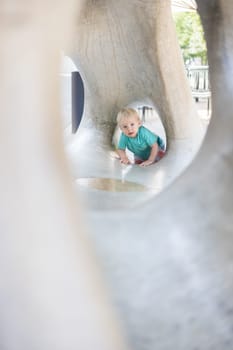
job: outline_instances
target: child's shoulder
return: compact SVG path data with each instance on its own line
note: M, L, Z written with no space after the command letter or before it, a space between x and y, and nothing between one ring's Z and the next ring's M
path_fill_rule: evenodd
M153 132L149 129L146 127L142 125L142 127L141 125L139 129L142 134L154 134L154 132Z
M142 124L139 128L139 130L143 132L143 131L150 130L147 128L143 125Z

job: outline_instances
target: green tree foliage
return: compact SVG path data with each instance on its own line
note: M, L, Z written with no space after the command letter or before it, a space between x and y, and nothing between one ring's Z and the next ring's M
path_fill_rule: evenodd
M207 55L206 42L205 42L203 30L199 15L195 12L180 12L178 13L174 13L173 17L175 22L178 39L182 52L185 64L190 64L198 58L199 58L202 65L207 64Z

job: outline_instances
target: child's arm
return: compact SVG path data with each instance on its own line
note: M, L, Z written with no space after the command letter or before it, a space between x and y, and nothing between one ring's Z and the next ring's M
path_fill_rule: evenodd
M125 150L121 149L117 149L116 151L120 158L121 163L126 164L131 164L126 154Z
M151 152L149 158L145 161L140 164L140 166L144 167L150 165L155 161L159 148L157 142L156 143L152 145L151 150Z

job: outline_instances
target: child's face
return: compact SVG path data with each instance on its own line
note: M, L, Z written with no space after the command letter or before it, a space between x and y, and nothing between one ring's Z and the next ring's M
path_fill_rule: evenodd
M121 121L119 126L120 126L121 131L127 136L132 138L137 136L138 130L141 125L141 123L137 116L131 116L127 118L126 118Z

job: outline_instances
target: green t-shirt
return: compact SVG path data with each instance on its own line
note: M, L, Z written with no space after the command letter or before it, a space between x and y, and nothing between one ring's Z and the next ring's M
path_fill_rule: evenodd
M152 132L148 129L143 126L140 126L136 137L132 138L129 137L122 133L118 144L118 149L120 149L125 150L126 148L132 152L138 157L143 160L147 160L149 157L151 152L151 148L153 144L157 143L160 149L164 150L165 146L163 140L157 135Z

